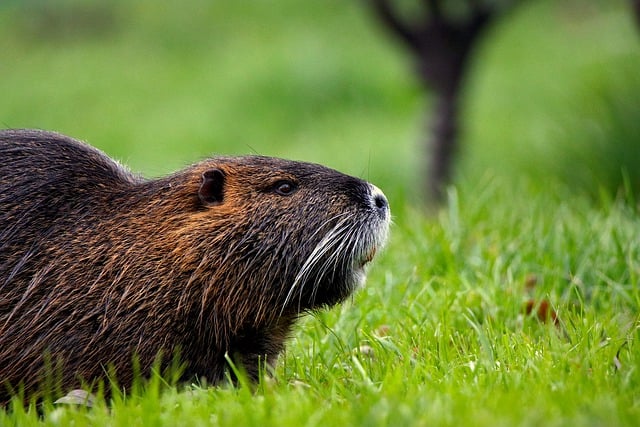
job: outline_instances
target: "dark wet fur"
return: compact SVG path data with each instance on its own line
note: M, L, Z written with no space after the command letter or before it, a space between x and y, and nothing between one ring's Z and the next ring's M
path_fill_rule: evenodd
M202 376L214 383L224 378L227 352L255 379L259 357L273 362L282 349L293 323L301 312L343 301L355 288L354 266L359 265L373 247L381 246L388 223L388 207L371 203L371 187L365 182L318 165L261 157L227 157L208 159L162 179L147 180L134 175L102 153L71 138L49 132L18 130L0 132L0 402L8 398L8 385L23 387L27 396L42 388L46 357L59 368L61 386L66 390L104 377L109 367L114 368L119 385L128 386L133 379L132 358L137 357L142 375L147 375L158 354L173 355L178 351L185 364L184 380ZM307 264L304 276L299 273L318 245L330 245L313 265ZM288 196L279 195L276 188L284 179L295 183L297 190ZM343 230L334 231L333 243L320 241L340 223ZM213 171L210 186L204 184L207 171Z

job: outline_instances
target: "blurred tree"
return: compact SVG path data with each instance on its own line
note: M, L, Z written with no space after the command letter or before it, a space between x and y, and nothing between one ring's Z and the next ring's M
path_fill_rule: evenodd
M67 41L79 41L85 38L99 38L113 33L121 23L118 6L115 2L89 2L82 0L59 0L55 1L43 0L25 0L18 3L22 12L16 15L17 26L25 36L41 41L55 43L62 40Z
M637 25L640 26L640 0L631 0L631 3L635 13L635 17Z
M485 29L507 10L523 0L423 0L419 11L406 11L406 2L389 0L369 0L370 4L381 22L408 47L417 65L418 75L424 85L435 93L435 110L431 119L431 134L427 143L430 159L425 185L427 200L433 203L443 202L444 188L450 178L453 158L457 147L459 114L458 104L465 75L469 67L470 59Z

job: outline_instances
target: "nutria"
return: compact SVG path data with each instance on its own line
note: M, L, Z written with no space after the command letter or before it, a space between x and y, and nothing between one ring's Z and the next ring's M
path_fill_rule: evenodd
M95 148L60 134L31 130L0 130L0 403L19 388L27 395L38 395L52 366L56 367L58 390L74 388L115 374L118 384L125 387L133 382L134 370L147 376L158 355L170 356L178 352L184 367L181 378L186 381L198 376L213 384L225 378L229 357L255 380L261 359L273 364L300 313L340 303L364 280L364 268L386 239L390 215L387 199L379 189L364 181L315 164L259 156L210 158L161 179L147 180L133 174Z

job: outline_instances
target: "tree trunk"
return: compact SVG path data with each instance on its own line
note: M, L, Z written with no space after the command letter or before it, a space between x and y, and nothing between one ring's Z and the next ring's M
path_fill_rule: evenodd
M428 159L424 190L427 201L438 204L444 201L445 187L450 182L453 159L457 150L458 140L458 104L471 55L483 31L496 16L495 3L482 4L478 1L469 1L466 13L462 19L458 16L448 16L445 12L446 0L424 0L425 13L409 17L401 16L392 4L394 0L369 0L379 20L409 48L418 66L418 75L427 90L433 90L436 96L436 103L431 118L430 133L426 143Z
M425 186L427 190L426 196L429 202L438 204L444 200L445 196L446 184L451 181L453 160L457 150L458 130L458 108L457 104L458 92L453 92L439 93L436 98L434 110L431 114L431 130L425 145L427 147L428 169L425 174L428 180Z

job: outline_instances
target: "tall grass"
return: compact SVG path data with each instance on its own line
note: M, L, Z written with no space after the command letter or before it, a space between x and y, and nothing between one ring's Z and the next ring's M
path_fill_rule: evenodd
M524 183L516 197L504 190L512 185L495 179L465 191L450 190L450 209L429 219L412 212L399 219L389 246L373 269L367 286L344 306L305 317L272 376L255 386L203 388L195 385L177 391L156 378L145 388L92 409L47 407L41 421L35 408L0 414L0 424L91 425L434 425L634 425L640 415L637 390L639 380L638 309L640 302L637 279L640 268L640 241L631 237L640 225L638 215L622 201L596 210L588 198L576 198L567 203L563 195L550 194L531 199ZM526 302L550 302L558 321L525 312Z

